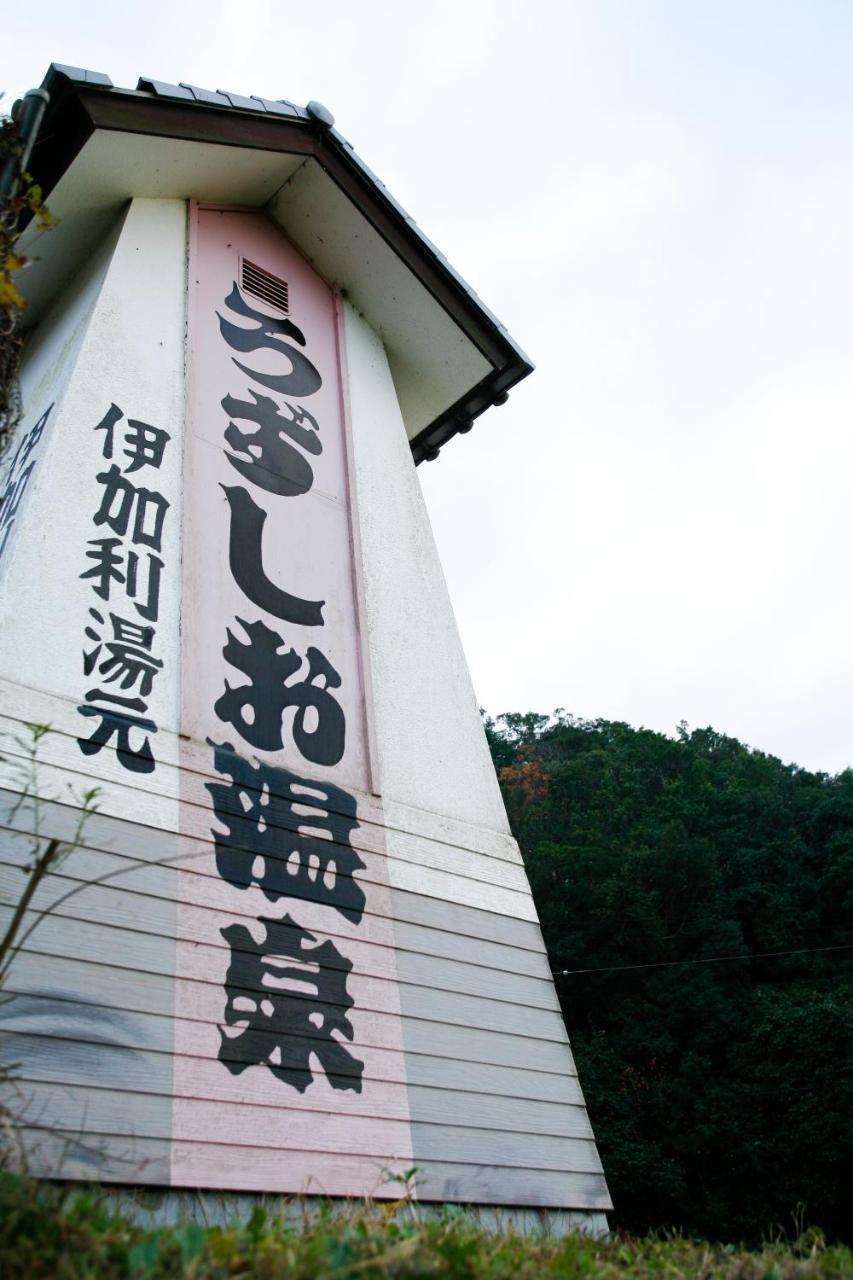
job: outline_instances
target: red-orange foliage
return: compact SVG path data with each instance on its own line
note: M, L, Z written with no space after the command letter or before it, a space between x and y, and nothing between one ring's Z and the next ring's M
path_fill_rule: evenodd
M499 773L500 781L516 793L513 798L524 807L541 800L547 795L549 787L549 777L534 747L529 745L518 748L516 764L502 768Z

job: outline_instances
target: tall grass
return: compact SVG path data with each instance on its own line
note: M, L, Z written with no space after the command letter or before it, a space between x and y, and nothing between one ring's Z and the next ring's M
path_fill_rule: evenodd
M413 1202L389 1207L366 1203L343 1209L328 1208L294 1223L292 1212L277 1218L258 1208L247 1222L223 1227L192 1224L154 1229L140 1227L114 1209L98 1189L73 1190L6 1172L0 1175L0 1275L6 1280L170 1280L181 1277L191 1280L356 1280L441 1277L463 1280L537 1280L541 1277L665 1278L669 1280L785 1280L809 1277L832 1280L853 1276L853 1252L845 1247L828 1247L814 1229L794 1241L772 1240L759 1250L664 1237L591 1239L577 1234L556 1238L483 1231L456 1208L422 1221Z

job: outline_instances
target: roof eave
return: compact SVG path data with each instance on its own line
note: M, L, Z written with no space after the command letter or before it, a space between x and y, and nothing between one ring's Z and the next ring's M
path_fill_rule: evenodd
M443 444L456 434L469 431L475 418L492 405L505 402L509 390L533 370L532 362L356 154L351 145L331 126L329 115L312 103L308 109L262 99L239 98L235 108L233 94L213 93L141 79L136 90L117 89L105 75L52 63L43 83L51 98L30 163L30 170L46 199L95 130L113 130L301 155L314 158L492 366L486 376L413 438L411 446L415 463L435 458Z

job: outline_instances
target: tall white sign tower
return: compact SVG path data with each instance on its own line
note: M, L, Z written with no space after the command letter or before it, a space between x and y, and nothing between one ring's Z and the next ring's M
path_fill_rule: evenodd
M74 840L85 792L97 787L97 813L83 823L81 841L38 891L0 1013L6 1059L18 1064L20 1134L33 1168L47 1175L170 1188L397 1197L403 1172L415 1166L422 1200L561 1212L598 1229L610 1204L520 856L508 827L415 471L531 370L523 353L340 136L327 109L144 80L124 91L99 74L53 65L43 86L51 97L30 164L59 223L38 244L38 261L25 273L28 324L21 427L6 458L0 525L0 721L3 737L0 878L8 920L34 838ZM25 745L30 724L50 725L30 770Z

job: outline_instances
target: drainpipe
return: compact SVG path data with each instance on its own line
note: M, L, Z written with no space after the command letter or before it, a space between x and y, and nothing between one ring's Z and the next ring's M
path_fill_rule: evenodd
M48 92L41 87L27 92L22 99L15 102L11 115L18 128L18 134L21 151L19 156L12 155L7 159L0 172L0 205L4 205L17 194L22 174L26 171L37 134L50 99Z

